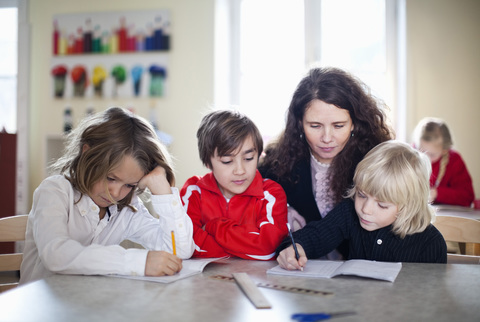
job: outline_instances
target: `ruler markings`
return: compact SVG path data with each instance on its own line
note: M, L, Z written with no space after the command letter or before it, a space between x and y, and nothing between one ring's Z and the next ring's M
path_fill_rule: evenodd
M321 291L303 288L295 287L293 287L282 285L266 283L263 283L259 282L261 283L256 283L256 286L266 288L282 291L292 292L292 293L312 295L319 296L330 296L334 294L331 292ZM234 278L232 277L227 276L223 275L215 275L213 276L209 276L212 278L225 281L234 281Z

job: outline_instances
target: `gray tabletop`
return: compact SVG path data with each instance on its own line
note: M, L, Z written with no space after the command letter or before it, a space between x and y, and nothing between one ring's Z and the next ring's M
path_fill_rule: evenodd
M267 262L230 259L209 264L202 273L170 284L165 284L100 276L75 276L57 275L18 288L0 295L0 321L214 321L292 321L291 314L298 313L356 311L354 315L335 318L336 321L480 321L480 265L403 263L402 269L394 283L351 276L343 276L327 279L290 277L266 274L266 270L276 265L276 262ZM308 295L260 287L261 291L272 305L272 309L256 309L235 283L212 278L217 275L228 276L235 272L246 272L255 282L281 286L306 288L334 293L329 296Z

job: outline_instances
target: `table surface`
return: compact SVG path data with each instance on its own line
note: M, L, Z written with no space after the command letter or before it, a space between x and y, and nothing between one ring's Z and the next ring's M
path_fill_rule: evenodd
M402 269L394 283L351 276L341 276L330 279L292 277L266 274L266 270L276 265L274 261L265 262L236 259L228 259L206 265L203 273L168 284L100 276L77 276L57 275L19 287L0 295L0 321L188 321L291 321L291 314L298 313L356 311L355 315L334 318L335 321L480 321L480 265L403 263ZM330 296L307 295L265 288L259 289L272 305L272 309L256 309L234 282L218 280L210 277L218 274L229 275L235 272L246 272L255 282L259 282L333 292Z
M438 216L447 216L462 217L480 220L480 210L466 207L446 205L433 205L436 210L437 217Z

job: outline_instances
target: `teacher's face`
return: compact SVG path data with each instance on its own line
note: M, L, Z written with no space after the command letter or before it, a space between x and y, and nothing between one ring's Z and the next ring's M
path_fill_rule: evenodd
M316 160L325 164L330 164L335 156L342 151L351 136L354 126L349 113L346 109L342 109L317 99L310 103L305 112L302 123L305 136L311 151Z

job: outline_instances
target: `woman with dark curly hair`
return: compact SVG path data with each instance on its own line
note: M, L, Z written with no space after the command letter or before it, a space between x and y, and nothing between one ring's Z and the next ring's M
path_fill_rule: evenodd
M320 220L337 204L341 201L346 192L351 186L355 168L367 152L379 143L392 139L394 135L387 122L383 104L370 94L367 86L361 81L345 71L335 68L314 68L301 80L294 94L287 113L286 127L278 139L266 148L266 154L259 168L263 177L275 180L284 188L289 206L289 223L293 230L297 230L310 221ZM341 259L340 253L336 252L326 257L332 259ZM342 248L338 249L343 253Z

